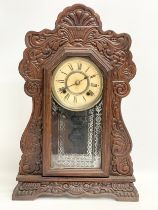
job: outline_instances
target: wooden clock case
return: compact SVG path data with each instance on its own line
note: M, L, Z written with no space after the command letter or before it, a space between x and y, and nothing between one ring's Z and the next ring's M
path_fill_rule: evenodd
M102 24L98 15L92 9L80 4L65 8L58 16L54 30L45 29L40 32L29 31L26 35L26 48L19 66L20 74L26 81L24 87L26 94L32 97L33 108L30 120L22 136L21 145L22 155L17 179L18 183L13 192L13 200L32 200L42 195L65 196L73 196L77 197L86 196L109 196L121 201L138 201L138 193L133 183L135 179L133 175L133 166L130 155L132 144L130 136L123 121L121 113L121 101L123 97L127 96L130 90L129 81L135 76L136 68L132 60L132 55L129 49L131 44L131 40L130 36L124 33L118 34L110 30L106 31L102 31ZM51 130L50 125L51 117L51 102L50 79L51 71L62 61L66 58L72 56L84 56L90 58L102 70L104 79L103 100L103 128L102 151L102 164L101 169L76 169L52 170L50 166L50 140Z

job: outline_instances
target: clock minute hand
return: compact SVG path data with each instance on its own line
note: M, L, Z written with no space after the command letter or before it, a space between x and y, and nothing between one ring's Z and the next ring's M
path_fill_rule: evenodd
M88 76L86 76L81 80L78 81L80 82L88 78Z
M79 85L80 83L81 82L89 77L85 76L84 78L80 80L76 80L75 83L72 84L68 86L65 86L63 89L65 90L70 87L75 85Z

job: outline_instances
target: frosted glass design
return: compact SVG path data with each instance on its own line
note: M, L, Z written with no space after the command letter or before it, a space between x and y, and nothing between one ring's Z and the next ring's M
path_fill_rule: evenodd
M52 113L54 120L53 130L52 151L52 168L101 168L101 149L102 117L102 100L94 107L86 111L79 112L75 112L69 111L61 107L55 102L53 100L52 107Z

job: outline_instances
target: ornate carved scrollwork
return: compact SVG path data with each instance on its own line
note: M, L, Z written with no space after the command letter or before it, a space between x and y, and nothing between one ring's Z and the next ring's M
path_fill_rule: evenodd
M127 96L130 90L130 86L129 86L128 82L122 81L113 81L113 87L112 108L112 121L111 142L111 152L112 156L111 163L111 174L116 175L132 175L133 173L133 166L130 155L132 144L131 139L122 119L120 107L121 102L121 98Z
M32 97L40 94L41 90L41 81L39 80L29 80L31 81L26 81L24 88L25 91L27 95L32 96Z
M127 60L130 54L129 50L131 42L129 35L125 34L117 34L112 31L108 31L104 32L99 29L95 27L80 27L82 26L76 27L70 27L62 26L52 31L47 29L46 29L38 33L36 32L31 32L27 33L26 38L26 44L30 49L25 52L25 57L26 55L27 60L21 64L25 70L27 77L29 72L31 74L28 68L39 68L41 64L57 51L60 47L65 46L88 47L94 47L106 60L113 68L118 68L123 65L127 64ZM39 76L40 71L35 69L34 72Z
M35 182L37 183L28 182L30 183L24 182L20 182L15 189L14 195L13 199L17 199L22 200L23 198L31 200L43 195L61 196L64 195L73 197L90 196L95 196L101 195L114 197L116 200L120 200L137 201L138 199L138 194L136 189L133 184L133 183L115 183L93 182L56 182L50 183L48 182L44 183Z
M114 94L120 97L124 97L128 95L130 90L130 87L128 83L123 81L113 81L113 88Z
M19 69L20 73L26 81L25 86L25 92L33 98L33 111L29 122L25 130L21 140L22 158L20 162L20 174L41 174L42 162L41 156L42 150L41 142L42 138L42 97L43 97L41 89L43 84L43 70L42 65L51 58L53 61L53 56L55 56L56 52L63 47L86 47L95 49L106 61L111 66L113 86L112 99L112 122L111 141L112 143L111 148L112 158L111 156L112 165L110 173L116 175L132 175L132 163L129 154L131 150L131 141L127 130L124 125L120 110L121 98L127 95L129 91L129 86L128 82L134 77L136 70L134 63L132 61L132 56L129 50L131 43L130 36L126 34L117 34L112 31L101 31L101 22L99 16L92 10L82 5L74 5L74 6L66 8L58 17L55 30L46 29L39 32L28 32L26 35L26 44L27 48L24 52L23 59L20 64Z
M32 114L29 122L25 130L21 139L21 149L23 154L22 155L20 163L19 173L22 174L41 174L42 172L42 145L41 147L42 139L42 121L41 98L41 94L40 94L36 96L38 97L33 98L33 105L34 103ZM37 87L32 88L32 83L31 85L31 91L27 92L28 93L31 95L31 94L34 96ZM27 88L29 87L30 89L30 85L28 85Z

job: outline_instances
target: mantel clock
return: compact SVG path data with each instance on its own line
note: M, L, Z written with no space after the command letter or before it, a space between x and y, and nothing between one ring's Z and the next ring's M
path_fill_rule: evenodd
M54 30L45 29L39 32L30 31L26 35L26 48L19 66L20 73L26 82L24 87L26 94L32 97L33 105L32 115L22 136L21 143L22 156L19 166L19 172L17 178L18 183L13 193L13 200L29 200L34 199L42 195L67 196L73 196L77 197L86 196L109 196L121 201L138 201L138 193L133 183L135 179L133 175L133 167L130 155L132 144L130 136L123 121L120 108L122 98L128 95L130 90L129 81L135 76L136 68L132 60L132 55L129 49L131 44L130 36L124 33L118 34L111 30L103 31L101 21L99 17L92 9L80 4L76 4L66 8L58 15Z

